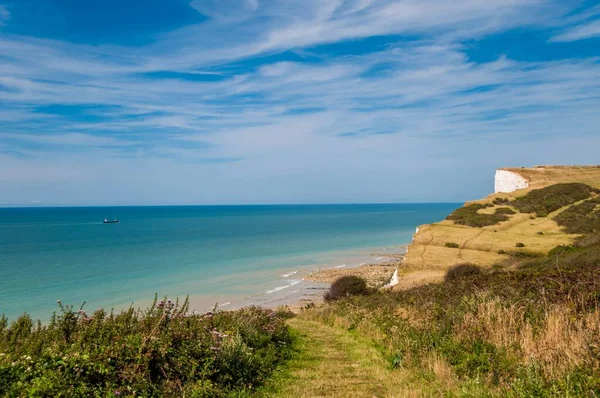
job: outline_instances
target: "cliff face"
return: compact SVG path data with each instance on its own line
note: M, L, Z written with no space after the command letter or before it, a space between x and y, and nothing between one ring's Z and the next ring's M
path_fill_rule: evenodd
M420 226L415 233L398 273L399 283L396 288L400 289L440 280L448 268L457 264L468 262L484 266L489 266L510 260L510 254L515 252L517 243L524 243L528 253L547 254L549 250L559 245L569 245L579 236L568 234L551 218L564 209L559 210L545 217L539 217L513 209L516 213L508 215L508 220L482 227L473 227L446 220L431 224ZM506 168L497 170L495 181L495 192L486 198L467 203L466 205L481 204L476 213L483 215L491 215L501 208L511 207L509 200L525 195L530 191L561 183L583 183L600 189L600 166L540 166L533 168ZM498 198L503 200L494 202Z
M526 179L516 172L499 169L496 171L495 178L495 193L508 193L516 191L520 189L524 189L529 187L529 183Z

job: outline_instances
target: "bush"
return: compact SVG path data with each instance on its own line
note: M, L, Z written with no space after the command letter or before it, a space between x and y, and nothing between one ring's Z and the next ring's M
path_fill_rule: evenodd
M332 301L351 296L358 295L365 295L370 292L365 279L354 275L347 275L339 278L333 282L328 293L324 297L326 301Z
M525 244L521 242L517 242L519 243L516 243L515 247L520 248L526 247L525 246Z
M564 227L565 232L572 234L594 234L600 231L600 197L596 197L570 207L553 218L560 226Z
M504 254L506 254L506 251L501 249L496 253L503 255Z
M539 217L545 217L549 214L563 207L588 198L594 193L598 193L599 191L585 184L579 183L568 183L564 184L557 184L541 189L531 191L526 195L515 200L510 203L522 213L534 213Z
M532 258L536 258L543 257L543 254L540 253L527 251L523 250L518 250L520 251L516 251L509 253L509 255L515 258L523 259Z
M492 203L496 205L508 204L509 200L508 198L495 198Z
M451 248L458 248L460 247L457 243L453 242L446 242L445 245L446 247Z
M503 221L507 221L509 219L509 215L516 213L508 207L497 208L494 214L484 214L478 212L480 210L494 206L491 204L482 204L476 203L474 204L468 205L461 208L457 209L446 218L448 220L452 220L455 224L476 227L481 227L498 224Z
M553 249L549 251L548 256L557 256L565 254L574 253L582 250L582 248L570 245L560 245L553 248Z
M459 264L452 267L447 271L444 280L447 282L453 281L464 278L469 277L480 275L482 273L480 267L476 265L469 263L465 263L463 264Z
M254 307L233 311L192 315L187 313L187 300L181 305L166 299L155 303L146 311L130 309L119 314L109 313L99 310L90 315L59 302L59 312L54 315L49 325L44 326L25 315L8 325L5 317L0 317L0 395L5 396L155 396L226 396L249 390L269 377L277 365L291 354L291 336L285 321L273 311Z
M510 208L508 207L500 207L496 209L495 214L498 215L509 215L516 214L516 212Z

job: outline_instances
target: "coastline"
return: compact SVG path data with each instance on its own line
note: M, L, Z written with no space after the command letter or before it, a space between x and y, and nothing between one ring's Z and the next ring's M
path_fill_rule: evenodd
M328 264L322 267L308 267L281 274L281 284L258 294L247 297L219 297L193 296L189 297L190 309L196 312L204 312L214 310L233 310L254 305L272 309L282 307L295 311L307 305L321 303L332 282L337 278L348 275L356 275L365 278L370 287L378 288L394 285L394 277L397 282L397 271L406 251L407 244L383 248L376 248L366 256L359 256L347 259L343 264L337 265ZM287 279L292 277L297 279Z
M217 302L222 310L243 305L267 305L290 304L322 294L328 283L310 285L308 275L329 268L348 269L381 261L377 253L389 256L400 251L400 245L411 241L415 226L439 219L455 206L450 204L388 204L382 205L263 207L208 208L204 207L120 208L118 212L121 223L110 228L96 221L108 213L106 208L25 209L16 213L0 213L0 262L4 266L0 292L3 303L2 310L10 320L25 313L46 323L56 309L56 300L78 307L85 303L84 309L90 313L101 308L118 311L130 308L147 308L157 293L158 300L190 297L193 310L211 311Z
M191 312L200 313L216 310L233 310L250 306L257 306L273 309L283 307L295 310L312 303L322 303L324 294L328 291L331 282L339 277L346 275L358 275L364 277L372 287L382 287L390 282L405 252L406 244L394 246L379 247L355 253L350 257L344 257L342 265L337 261L323 265L309 265L293 270L279 270L279 279L270 287L251 295L239 296L227 294L219 295L192 295L188 297ZM132 306L136 308L146 308L151 304L151 300L143 300L114 306L115 311Z

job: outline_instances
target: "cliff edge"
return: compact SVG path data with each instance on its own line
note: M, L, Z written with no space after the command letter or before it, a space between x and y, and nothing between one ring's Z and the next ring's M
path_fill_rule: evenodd
M484 199L469 202L440 222L419 226L398 271L398 283L394 289L402 289L441 280L449 267L462 263L472 263L489 267L500 264L510 267L511 259L527 256L545 255L556 246L572 244L581 234L567 233L563 225L559 225L555 219L557 215L579 202L598 197L596 190L600 188L600 166L538 166L533 168L503 168L496 171L495 180L495 192ZM549 202L548 212L534 209L536 203L543 204L545 199ZM565 200L556 204L555 199Z

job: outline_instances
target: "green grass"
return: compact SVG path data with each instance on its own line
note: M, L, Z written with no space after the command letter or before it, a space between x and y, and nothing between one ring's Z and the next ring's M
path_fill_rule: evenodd
M302 319L294 319L289 322L294 332L296 353L292 360L287 363L266 386L258 392L257 396L289 397L350 396L364 397L369 396L383 396L386 390L383 385L389 373L385 361L377 350L369 342L357 339L346 331L329 327L321 323Z
M400 363L394 366L394 358L385 355L383 347L378 346L371 340L352 330L333 327L322 322L310 319L310 312L306 312L289 321L294 338L294 357L277 370L273 378L257 391L253 396L260 397L387 397L420 396L443 396L455 381L440 379L436 380L433 369L425 368L416 372L403 370ZM482 396L475 393L476 389L468 388L477 396Z
M131 309L117 314L107 314L102 309L90 315L59 303L60 309L49 325L44 326L25 315L10 324L3 316L0 320L0 391L2 396L57 396L70 397L95 396L194 397L207 396L216 397L247 392L264 382L278 365L289 355L291 338L283 316L270 310L253 307L237 311L187 315L187 301L181 305L167 301L158 303L144 311Z

